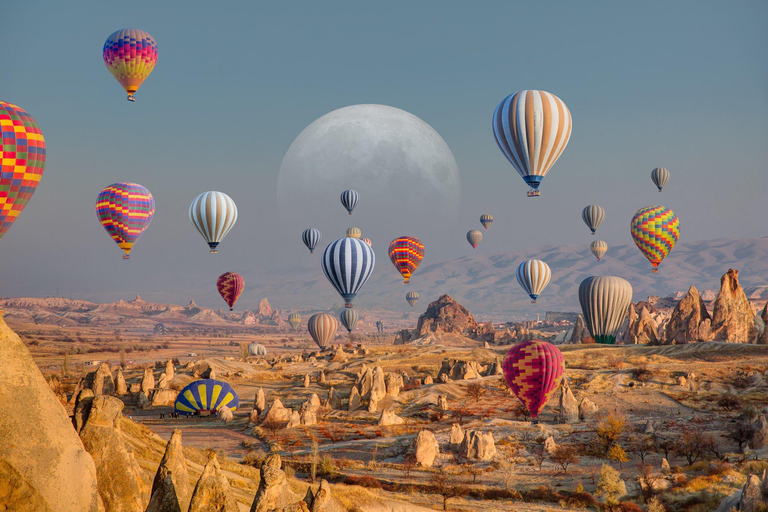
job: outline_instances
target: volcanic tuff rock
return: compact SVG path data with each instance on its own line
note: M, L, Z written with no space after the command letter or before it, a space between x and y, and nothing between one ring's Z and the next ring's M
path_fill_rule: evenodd
M765 507L768 503L765 496L764 492L767 482L764 474L762 479L755 474L751 474L744 485L738 507L739 512L758 512L765 509Z
M63 406L52 392L25 345L0 317L0 361L4 362L0 376L0 448L0 502L9 510L71 512L96 512L104 510L97 488L95 465L92 458L84 449Z
M181 430L175 429L166 447L165 452L156 472L153 482L150 503L146 512L179 512L188 510L191 496L190 491L190 478L185 460L183 455Z
M449 444L452 450L458 449L464 440L465 434L460 424L458 423L453 423L451 429L449 440Z
M173 363L173 361L169 359L166 363L165 368L165 373L168 381L174 379L175 375L175 369Z
M399 396L400 390L404 385L403 378L401 375L394 373L388 373L385 375L386 393L393 396Z
M554 453L557 449L557 445L555 441L553 436L549 435L545 440L543 444L543 448L544 452L550 455Z
M92 456L96 467L98 490L104 503L106 512L144 512L149 496L150 489L140 466L126 447L119 424L124 403L115 397L101 395L93 398L91 407L80 433L84 447Z
M418 433L413 446L415 454L415 460L418 465L425 467L431 467L439 453L439 445L433 433L427 430L423 430Z
M754 323L754 313L743 289L740 285L738 279L739 271L730 268L721 278L721 288L714 303L711 328L715 341L724 341L734 343L751 343L755 338L756 331Z
M699 341L710 341L709 328L711 318L698 291L695 286L691 286L685 296L676 306L666 327L663 344L684 344Z
M163 389L154 389L151 394L150 401L152 406L173 406L177 398L178 392L174 390L169 388Z
M765 415L759 415L752 423L754 431L750 444L751 448L755 450L765 448L768 444L768 420Z
M468 430L465 435L459 449L459 454L468 459L487 460L492 460L496 455L496 450L493 436L491 432L483 432L472 430Z
M426 311L419 317L416 331L418 337L424 336L430 333L455 333L473 337L477 335L478 329L478 325L475 319L467 309L446 294L441 296L438 300L429 304Z
M266 396L264 390L260 387L257 391L254 400L254 409L259 415L266 410Z
M361 398L359 393L356 387L352 387L351 390L348 405L348 410L351 412L355 411L359 409L361 405Z
M279 454L272 454L266 458L261 467L260 471L261 475L258 489L249 512L269 512L287 506L300 500L300 497L291 490L287 482L285 472L281 469L282 463L281 458Z
M583 421L595 416L598 410L598 406L592 401L585 397L579 404L579 419Z
M105 362L102 362L96 371L89 373L86 377L85 386L88 387L94 391L94 395L111 395L115 393L115 388L113 376L109 364Z
M479 378L485 370L480 364L475 361L455 360L451 360L445 359L442 363L437 379L442 381L442 376L445 375L452 380L466 380Z
M574 396L567 381L563 379L562 390L559 403L560 408L559 417L560 422L565 423L575 423L579 421L579 405Z
M378 426L387 426L403 424L404 423L404 419L398 416L395 412L390 410L384 409L382 412L378 422Z
M115 395L121 396L126 395L128 391L126 381L122 371L122 367L118 367L117 374L115 378Z
M151 391L155 386L155 381L153 373L151 368L145 368L143 376L141 383L141 390L145 395L149 396Z
M763 310L761 315L761 319L762 319L765 326L764 330L760 336L757 341L758 344L768 344L768 303L767 303Z
M291 417L292 410L284 407L280 399L279 398L275 398L264 419L264 423L271 424L269 423L287 424Z
M215 452L212 452L194 489L190 502L189 512L239 512L239 508L231 492L229 482L222 472L219 465Z
M217 415L222 422L227 423L234 420L234 415L231 409L225 405L222 405L217 411Z
M589 332L581 315L578 315L570 339L570 343L581 343L582 340L590 336Z
M655 319L651 315L650 311L644 305L636 304L630 304L628 326L623 339L625 343L632 344L655 344L659 341L657 335L658 329L658 325Z

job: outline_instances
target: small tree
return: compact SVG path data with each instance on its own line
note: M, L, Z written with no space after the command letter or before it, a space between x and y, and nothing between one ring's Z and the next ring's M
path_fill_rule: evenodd
M514 410L514 414L519 417L523 417L523 421L530 421L531 417L530 413L527 407L520 402Z
M126 368L127 364L126 358L126 354L124 348L121 347L119 354L120 362L120 366L124 369Z
M63 377L67 377L69 373L69 353L65 351L64 356L64 360L62 366L62 375Z
M756 430L753 424L745 419L740 419L728 428L728 437L738 444L738 453L743 453L745 445L750 442L754 435Z
M539 443L533 448L532 453L534 459L538 467L539 471L541 471L543 463L546 458L547 452L545 451L545 447L543 443Z
M476 403L485 395L487 391L486 387L479 383L474 382L469 384L466 388L466 396Z
M634 440L630 445L630 451L637 453L641 460L641 464L645 464L645 458L656 450L656 444L654 438L650 436L645 435Z
M707 448L707 441L704 434L701 430L689 428L685 427L682 435L676 444L675 452L685 457L689 465L697 461L705 451Z
M249 354L248 351L248 345L245 343L241 343L239 347L240 353L239 355L240 359L244 361L247 360Z
M621 468L623 468L623 463L629 461L628 457L625 450L617 443L612 445L608 452L608 458L619 463Z
M452 477L453 476L441 471L432 475L430 482L430 491L443 497L443 511L447 510L447 501L452 498L462 496L465 494L465 490L459 485L454 482Z
M741 402L738 397L732 394L727 394L720 397L717 402L717 405L723 409L729 412L739 409L741 406Z
M310 477L312 482L316 481L318 461L319 460L318 451L318 443L316 438L312 438L312 450L310 472Z
M415 459L413 455L410 455L405 457L401 466L401 468L404 474L405 480L409 480L411 471L415 468L416 464Z
M274 418L267 418L260 426L265 430L271 433L275 442L279 444L280 440L280 432L284 429L285 425L284 423Z
M562 468L564 474L567 474L567 467L571 464L577 464L580 460L577 449L572 445L561 445L557 447L552 455L552 461Z
M463 421L466 417L472 416L472 411L469 407L461 405L456 407L451 410L451 416L456 419L457 422L461 425Z
M621 497L626 494L626 487L619 474L614 468L606 464L603 464L600 471L595 494L602 499L605 504L609 506L614 506L618 504Z
M649 500L647 504L646 512L667 512L666 508L663 504L658 498L654 497Z
M658 440L656 444L657 449L659 453L664 455L664 457L667 461L671 463L672 457L675 453L676 445L676 440L670 437L666 437Z
M639 480L641 485L641 491L646 500L653 496L654 492L654 486L659 477L654 471L653 467L647 464L642 464Z
M609 414L600 421L597 426L597 436L601 443L606 454L610 448L618 439L625 429L626 420L623 416L616 414Z

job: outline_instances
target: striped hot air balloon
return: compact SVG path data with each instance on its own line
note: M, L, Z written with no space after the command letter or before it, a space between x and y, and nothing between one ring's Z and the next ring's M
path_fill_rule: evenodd
M238 219L238 212L236 204L227 194L216 191L209 191L201 194L194 199L189 208L189 219L209 245L211 255L217 253L217 247L221 241L232 228Z
M350 238L354 238L359 239L361 238L361 231L359 228L355 227L351 227L346 230L346 236Z
M302 234L302 241L309 250L312 254L317 245L322 239L322 234L318 229L314 228L307 228Z
M368 245L370 247L372 247L372 242L370 238L362 238L362 241Z
M128 94L128 101L135 102L134 94L153 70L157 62L158 54L158 46L154 39L145 31L136 29L121 29L111 34L107 39L103 48L103 60L108 70L118 81Z
M232 311L234 306L244 289L244 279L240 274L233 272L226 272L217 278L217 288L220 294Z
M211 379L203 379L192 382L181 390L178 395L175 402L175 409L179 414L188 415L204 413L216 413L220 407L225 406L234 412L239 406L239 397L233 388L227 383L222 381Z
M542 180L561 155L567 144L571 135L572 121L570 113L564 102L554 95L541 90L523 90L510 95L500 102L494 113L492 122L495 139L502 152L530 187L528 197L539 196L538 189Z
M529 412L532 418L536 418L540 413L558 386L565 370L564 359L562 354L556 346L544 341L536 339L521 342L513 346L507 353L502 365L504 376L508 385Z
M529 295L535 304L539 295L549 283L551 278L551 272L550 268L545 262L535 259L524 260L517 268L516 276L520 285Z
M581 282L578 292L579 301L581 306L585 323L591 335L597 343L608 344L615 344L617 335L627 315L633 292L631 284L623 278L612 276L591 276Z
M494 220L492 215L488 214L482 214L480 218L480 222L484 227L487 230Z
M680 237L680 221L672 210L663 206L654 205L642 208L633 217L631 223L631 235L637 246L643 254L652 264L654 273L658 271L658 266L673 248Z
M135 183L120 182L108 186L99 193L96 204L96 212L99 220L107 232L124 252L123 259L129 259L129 255L133 246L152 221L155 210L155 204L152 194L144 187Z
M371 275L375 265L375 255L371 247L356 238L345 237L336 240L327 246L323 253L321 263L324 274L345 301L345 307L352 308L351 302L359 291L365 284Z
M355 326L359 320L359 316L354 308L346 308L341 312L340 317L341 324L351 333Z
M18 106L0 100L0 135L2 136L0 158L0 240L2 238L30 200L43 175L46 159L45 141L42 133L32 116Z
M419 298L419 294L417 292L413 291L409 291L406 295L406 299L410 306L413 308Z
M320 349L325 349L329 342L335 337L338 327L338 323L335 317L326 313L317 313L310 318L307 325L309 333Z
M587 205L582 212L582 218L584 222L589 228L594 236L596 231L605 218L605 210L601 207L597 205Z
M342 192L340 198L341 202L345 209L347 209L350 215L357 204L359 200L359 194L354 190L349 189Z
M264 345L256 343L251 343L247 345L248 355L253 356L267 356L267 351Z
M420 240L414 237L406 236L402 236L395 239L390 243L388 252L390 259L397 270L401 274L404 279L404 283L408 284L413 273L418 267L424 256L425 247Z
M296 330L300 324L301 322L301 318L300 314L296 313L293 313L288 316L288 322L292 329Z
M590 245L590 250L595 257L596 257L598 261L601 261L602 256L605 254L608 249L608 246L606 242L601 240L594 240Z
M466 236L467 240L474 250L479 244L482 240L483 236L482 232L478 230L470 230Z
M653 169L651 173L651 178L653 182L657 187L660 193L670 178L670 172L666 168L662 167L658 167Z

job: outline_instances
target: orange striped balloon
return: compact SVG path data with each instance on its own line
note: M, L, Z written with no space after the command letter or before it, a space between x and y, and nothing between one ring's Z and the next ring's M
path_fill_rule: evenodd
M338 322L334 316L326 313L318 313L309 318L308 325L308 330L311 336L318 346L322 349L326 348L329 342L335 337L338 326Z
M420 240L414 237L406 236L401 236L392 241L389 246L389 257L395 267L404 279L404 283L408 284L413 273L418 267L424 256L424 246Z

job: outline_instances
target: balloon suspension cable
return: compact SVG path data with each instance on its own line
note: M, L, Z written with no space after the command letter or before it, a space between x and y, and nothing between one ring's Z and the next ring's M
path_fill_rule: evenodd
M127 260L131 258L130 257L129 254L124 254L122 257L123 260Z

